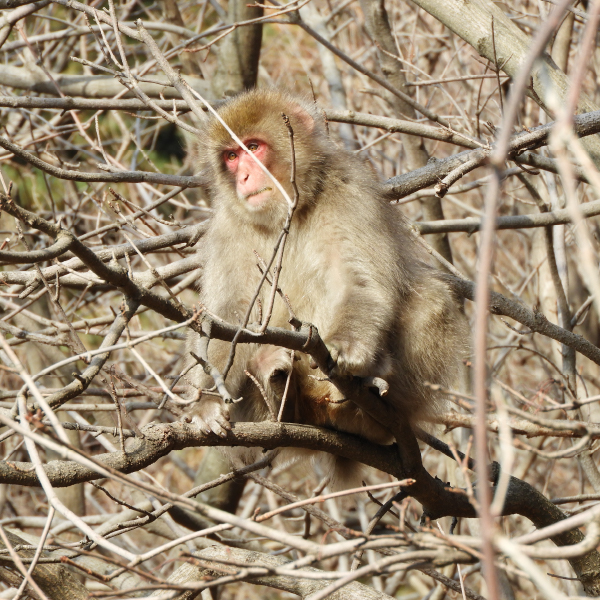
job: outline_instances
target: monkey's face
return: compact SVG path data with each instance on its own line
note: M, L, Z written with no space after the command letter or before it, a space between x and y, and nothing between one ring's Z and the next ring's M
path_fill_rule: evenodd
M239 199L247 204L250 210L260 210L270 197L273 191L274 184L253 158L251 153L264 164L269 154L269 149L266 143L261 140L250 139L243 142L249 152L240 147L230 147L224 150L223 159L228 172L232 175L235 185L236 193Z
M274 161L274 151L270 144L263 139L253 137L241 140L249 151L235 144L223 149L222 159L238 200L247 211L257 217L261 214L270 213L280 205L286 203L273 177L279 182L278 161Z
M282 227L289 208L289 200L294 197L294 189L298 190L298 214L315 204L331 144L320 116L312 104L303 102L278 90L251 90L227 101L218 111L219 117L208 119L202 136L198 137L196 149L200 170L205 171L210 195L216 211L222 210L226 214L238 220L238 224L250 224L264 230L276 230ZM240 146L240 141L248 150Z

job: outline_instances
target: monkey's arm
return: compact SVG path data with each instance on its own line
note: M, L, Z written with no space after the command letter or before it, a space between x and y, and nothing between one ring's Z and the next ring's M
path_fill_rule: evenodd
M341 290L334 290L336 300L333 306L333 318L324 331L324 340L336 364L334 369L338 375L350 374L360 376L379 376L385 378L390 368L388 340L393 329L396 300L390 289L384 285L382 280L370 265L360 261L348 262L344 261L344 273L342 278L345 283Z
M376 376L385 378L390 369L389 340L393 338L399 299L398 286L398 247L396 243L393 218L386 203L378 202L374 196L357 186L348 190L348 196L340 207L340 199L330 198L328 203L320 207L319 220L311 229L313 247L318 249L316 253L322 272L324 295L315 307L314 321L335 362L334 368L337 375Z

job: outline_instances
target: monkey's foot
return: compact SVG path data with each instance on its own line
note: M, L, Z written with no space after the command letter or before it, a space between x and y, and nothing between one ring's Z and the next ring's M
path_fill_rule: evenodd
M191 412L192 416L192 423L199 427L205 433L214 433L224 438L231 429L229 412L220 397L205 395L193 408Z

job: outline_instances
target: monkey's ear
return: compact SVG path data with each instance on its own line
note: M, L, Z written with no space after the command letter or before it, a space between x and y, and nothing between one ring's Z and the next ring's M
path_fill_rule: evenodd
M291 116L295 118L305 130L307 133L311 134L315 127L315 120L313 116L306 110L302 107L296 104L291 111ZM294 126L293 119L292 121L292 127Z

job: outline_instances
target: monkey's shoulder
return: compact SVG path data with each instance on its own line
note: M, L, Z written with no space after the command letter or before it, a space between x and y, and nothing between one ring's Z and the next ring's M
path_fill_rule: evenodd
M337 179L342 186L349 185L359 185L376 186L378 182L377 174L372 167L370 162L365 158L347 150L342 148L337 147L333 149L328 149L327 155L327 172L330 178Z

